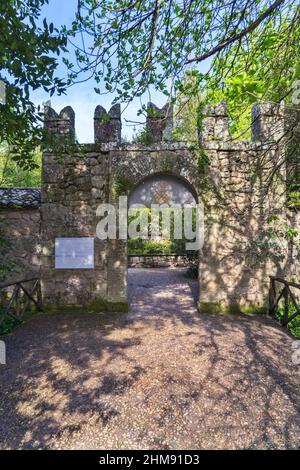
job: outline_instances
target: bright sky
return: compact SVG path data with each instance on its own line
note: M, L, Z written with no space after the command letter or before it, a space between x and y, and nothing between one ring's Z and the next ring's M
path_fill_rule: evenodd
M94 141L93 130L93 116L95 107L99 104L109 111L114 95L108 94L102 96L95 93L94 86L98 86L92 78L86 82L77 84L69 88L66 95L49 97L46 92L39 90L35 91L32 95L33 100L37 105L41 105L50 99L52 107L58 112L64 107L68 105L74 109L76 116L75 124L77 138L80 143L91 143ZM45 6L42 11L42 19L46 17L48 23L53 22L56 27L66 24L68 27L74 18L77 7L78 0L50 0L48 5ZM125 109L123 105L122 136L131 140L134 129L134 124L126 123L126 119L130 121L141 121L142 117L136 114L141 107L141 103L140 99L136 99ZM162 107L166 102L166 96L151 88L151 99L158 107ZM66 73L66 67L62 64L57 71L61 79ZM149 97L148 94L141 98L143 105L147 103Z

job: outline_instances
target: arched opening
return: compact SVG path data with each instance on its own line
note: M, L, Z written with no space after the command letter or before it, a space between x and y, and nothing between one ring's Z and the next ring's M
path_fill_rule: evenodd
M158 185L164 196L167 203L177 203L181 205L190 204L198 204L198 197L194 188L184 177L167 172L159 172L150 175L140 180L131 191L129 197L129 205L137 203L151 204L157 195L155 196Z
M198 205L198 197L194 188L184 177L168 173L159 172L148 176L139 181L130 193L128 203L129 207L128 272L128 300L132 309L140 296L146 297L151 291L150 308L160 308L157 302L163 304L165 298L174 296L172 302L182 302L183 294L179 294L178 285L186 284L188 293L185 294L185 300L189 305L198 303L198 249L189 249L193 240L193 236L196 232L196 213ZM144 224L144 230L130 232L130 224L134 221L138 226L137 219L139 223L139 229ZM156 287L158 293L154 296ZM129 233L136 235L131 237Z

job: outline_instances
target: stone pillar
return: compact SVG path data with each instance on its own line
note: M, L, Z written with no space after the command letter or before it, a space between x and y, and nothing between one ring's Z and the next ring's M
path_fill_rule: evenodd
M229 136L228 115L226 102L223 101L214 106L209 105L205 108L204 113L203 127L200 136L200 140L205 141L221 141L228 140Z
M63 139L73 143L75 142L75 113L73 109L69 106L62 109L59 115L49 106L45 106L44 117L44 128L48 135L52 139L59 138L59 140Z
M252 141L266 142L277 141L283 136L284 132L284 123L285 119L284 114L284 106L281 104L266 104L262 105L254 105L252 108L252 122L251 126L252 134Z
M108 113L102 106L98 105L95 110L94 117L94 135L95 143L107 143L111 142L120 143L121 141L121 109L120 104L113 105Z
M147 108L147 116L146 125L147 135L149 139L150 143L158 143L164 141L168 142L172 141L173 121L173 106L171 103L167 103L163 108L159 109L157 106L150 102Z

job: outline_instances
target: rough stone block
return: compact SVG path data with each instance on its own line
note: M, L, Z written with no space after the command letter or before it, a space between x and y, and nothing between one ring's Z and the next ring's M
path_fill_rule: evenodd
M114 104L108 113L102 106L98 105L95 110L94 117L94 135L95 143L107 143L114 142L118 143L121 142L121 108L119 104Z

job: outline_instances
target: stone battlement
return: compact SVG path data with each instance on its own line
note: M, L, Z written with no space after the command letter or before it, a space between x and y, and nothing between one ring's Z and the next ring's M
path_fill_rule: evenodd
M284 134L285 120L285 111L283 105L262 104L264 105L253 105L252 110L252 122L251 124L252 142L266 142L278 140ZM161 142L169 143L173 141L174 113L173 105L169 102L160 108L153 103L149 102L147 108L146 124L147 140L152 144L163 143ZM109 143L120 144L122 140L121 136L122 124L121 118L122 114L120 104L114 104L108 111L100 105L95 108L94 117L94 144L104 144ZM204 115L203 128L200 134L200 141L208 141L225 142L230 140L229 123L229 119L226 102L224 101L214 106L210 105L205 108ZM75 111L69 106L63 108L59 114L50 107L45 107L44 122L45 130L52 136L66 137L69 141L75 142Z

